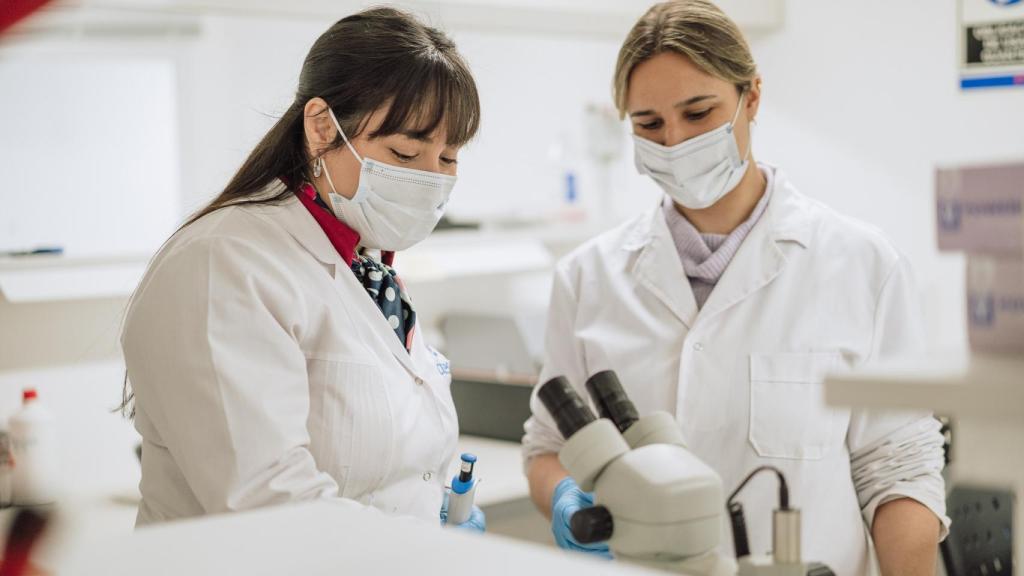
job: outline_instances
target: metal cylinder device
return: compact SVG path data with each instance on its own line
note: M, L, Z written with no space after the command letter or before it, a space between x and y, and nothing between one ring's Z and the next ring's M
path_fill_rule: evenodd
M773 556L776 564L801 564L801 519L800 510L793 508L787 509L776 509L773 514Z

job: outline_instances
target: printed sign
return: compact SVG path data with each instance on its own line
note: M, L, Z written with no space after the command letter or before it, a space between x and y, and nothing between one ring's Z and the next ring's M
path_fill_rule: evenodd
M1024 86L1024 0L959 0L959 51L962 89Z

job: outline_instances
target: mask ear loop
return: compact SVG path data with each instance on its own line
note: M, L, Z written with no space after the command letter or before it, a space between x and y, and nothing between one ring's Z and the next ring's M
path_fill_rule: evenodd
M741 95L740 100L733 119L730 124L731 124L732 132L735 133L735 124L738 119L739 114L742 109L744 101L747 92L745 89ZM743 156L743 162L749 159L752 152L752 138L748 131L748 150ZM756 124L756 120L752 119L750 122L751 126Z
M332 109L328 108L329 115L346 145L358 161L362 164L364 163L364 159L357 153L342 129Z
M346 145L358 161L363 164L363 159L356 151L341 128L339 123L332 109L328 107L329 114L333 122ZM315 171L318 168L322 169L323 173L327 180L331 188L331 193L339 195L330 175L325 163L322 158L318 158L318 163L315 167Z

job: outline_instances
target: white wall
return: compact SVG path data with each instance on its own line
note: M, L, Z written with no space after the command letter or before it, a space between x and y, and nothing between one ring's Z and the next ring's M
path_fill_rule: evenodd
M585 162L585 105L610 103L610 79L618 46L615 41L586 38L489 34L455 29L451 33L476 74L482 98L483 123L480 135L460 154L460 181L450 207L452 217L466 219L506 217L510 214L533 220L558 201L559 166L549 158L552 146L564 145L570 167L580 172L581 195L589 202L596 201L597 175ZM185 212L195 209L221 189L251 149L291 101L303 59L316 37L332 24L329 19L281 19L212 15L202 17L202 37L187 46L180 69L182 138L185 144L182 203ZM615 204L628 213L634 209L634 200L618 194ZM614 177L621 180L629 164L622 160ZM624 135L622 155L628 152Z
M962 259L956 255L939 255L934 248L933 175L934 165L1024 157L1024 115L1016 113L1024 99L1024 91L1015 89L962 93L957 86L955 0L873 0L845 3L787 0L783 29L749 38L764 78L764 98L754 149L759 159L781 165L804 192L846 213L880 226L913 261L920 283L934 349L964 346L962 312ZM461 156L461 180L451 206L452 216L464 218L537 217L557 199L558 166L550 159L550 149L561 144L580 175L581 193L585 202L596 202L604 181L585 158L586 120L583 109L589 104L610 104L610 78L619 41L611 39L493 34L457 28L451 32L476 73L483 100L483 131ZM290 99L302 58L315 37L331 23L328 19L269 20L214 16L203 18L203 38L191 46L193 57L182 70L182 138L198 145L184 152L183 206L191 210L219 189ZM630 143L623 135L623 154L609 176L613 219L620 220L641 210L657 194L653 186L632 171Z
M931 177L936 164L1024 157L1023 115L1015 113L1024 97L1020 89L962 93L957 88L955 0L870 0L848 3L787 0L783 28L750 37L765 79L763 107L754 141L757 158L781 164L803 191L843 211L880 226L917 265L935 348L963 345L961 257L935 253ZM450 30L476 73L483 101L483 125L479 138L464 151L451 214L463 218L537 218L556 201L561 165L551 160L551 149L562 145L570 165L579 171L581 196L594 209L604 186L610 191L612 220L620 220L640 211L658 195L655 186L633 172L629 139L622 134L622 155L605 178L586 160L587 105L610 104L610 78L619 40L601 37L507 34L472 29L464 24ZM175 64L170 97L159 101L167 116L177 115L178 158L152 139L173 141L176 133L159 125L148 126L146 138L115 140L170 159L156 173L154 189L131 167L124 177L142 187L125 187L115 201L124 207L139 202L158 207L167 220L144 230L163 232L214 195L291 100L302 60L313 41L335 18L230 13L210 13L196 17L199 34L173 40L162 50L138 50L139 42L130 40L134 58L167 57ZM57 135L56 156L72 156L65 144L81 149L80 135L99 133L89 123L70 123L63 112L40 120L44 133ZM26 203L22 189L29 173L19 162L4 169L15 176L2 191L4 200ZM51 188L66 199L77 193L75 170L55 170ZM58 206L75 214L75 227L90 220L88 211L69 201ZM13 244L12 226L24 224L8 212L1 239ZM17 152L27 158L45 157L40 141ZM150 99L153 85L142 83L133 92ZM458 305L487 307L482 299L459 299ZM121 238L109 229L102 232L108 247ZM546 292L544 285L527 283L516 290ZM104 108L84 106L77 115L98 114ZM444 303L443 295L424 294L422 300ZM164 203L169 197L178 203L176 211ZM5 90L6 102L19 97ZM99 180L90 172L90 186Z
M175 68L172 59L100 50L80 51L74 43L44 48L31 46L0 51L0 174L4 174L0 189L0 251L57 245L74 254L143 252L156 249L172 228L179 199Z
M963 93L958 88L956 6L954 0L865 0L858 2L822 2L814 0L787 0L785 25L781 33L752 38L752 46L764 77L764 103L754 141L759 159L781 164L803 191L838 209L881 227L913 261L924 296L933 348L948 349L965 345L963 314L963 267L960 255L940 255L935 248L933 176L935 166L1006 159L1024 160L1024 90L1018 88Z

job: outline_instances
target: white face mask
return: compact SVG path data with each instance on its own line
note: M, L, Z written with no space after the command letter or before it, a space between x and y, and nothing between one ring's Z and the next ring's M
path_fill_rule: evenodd
M749 165L750 145L745 155L740 156L734 133L734 127L744 100L742 96L732 121L704 134L692 138L670 147L663 146L634 134L635 163L639 173L650 175L663 189L667 194L684 207L696 210L711 207L738 185Z
M361 164L357 191L351 199L338 194L325 165L323 171L331 187L329 197L336 215L339 219L360 234L362 247L386 251L402 251L420 242L433 231L443 214L452 190L456 182L456 177L432 172L399 167L360 157L342 130L333 112L329 109L330 116L349 149Z

